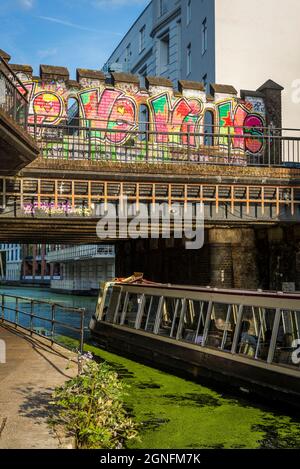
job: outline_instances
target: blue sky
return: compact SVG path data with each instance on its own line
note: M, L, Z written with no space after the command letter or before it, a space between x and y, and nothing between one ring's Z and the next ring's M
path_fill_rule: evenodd
M149 0L0 0L0 47L12 56L11 63L28 64L34 68L34 75L39 73L39 64L45 64L67 66L70 72L71 78L75 79L75 68L88 68L97 69L101 68L124 34L149 2Z

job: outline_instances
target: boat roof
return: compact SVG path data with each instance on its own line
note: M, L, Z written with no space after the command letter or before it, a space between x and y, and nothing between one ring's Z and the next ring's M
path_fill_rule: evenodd
M142 273L134 273L131 277L125 278L116 278L112 283L122 286L147 287L161 289L177 290L182 291L223 294L237 295L254 296L254 297L259 296L274 298L300 299L300 292L267 291L258 289L260 290L223 289L205 286L174 284L167 284L146 280Z

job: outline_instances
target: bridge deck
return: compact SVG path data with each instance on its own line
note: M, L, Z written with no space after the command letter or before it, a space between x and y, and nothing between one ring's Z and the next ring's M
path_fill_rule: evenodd
M6 342L6 364L0 364L0 385L1 389L0 400L0 449L58 448L61 444L60 440L48 427L47 420L50 414L50 407L48 403L51 398L51 393L55 387L62 384L76 374L76 365L73 354L58 347L51 349L43 339L36 340L27 333L18 331L8 326L0 326L0 339Z

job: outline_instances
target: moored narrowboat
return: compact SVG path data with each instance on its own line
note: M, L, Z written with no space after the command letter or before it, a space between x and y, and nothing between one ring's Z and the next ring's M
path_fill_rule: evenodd
M90 323L91 335L100 345L108 350L156 365L174 372L184 373L198 379L210 379L241 390L300 408L300 295L291 293L255 291L225 290L193 286L167 285L145 281L142 274L136 274L126 279L117 279L104 285L99 296L96 312Z

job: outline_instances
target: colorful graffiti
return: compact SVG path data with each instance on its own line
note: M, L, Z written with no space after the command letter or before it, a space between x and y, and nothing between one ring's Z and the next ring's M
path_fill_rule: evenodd
M187 133L191 134L189 143L193 146L196 146L195 134L197 129L196 126L203 114L204 107L203 103L198 99L190 99L180 98L176 100L171 100L170 96L166 93L161 94L161 95L150 98L149 102L152 110L152 119L154 123L157 134L157 143L169 143L168 131L169 132L186 134L179 137L182 144L187 144Z
M29 215L33 216L41 214L42 215L46 214L50 216L53 215L63 215L67 216L69 215L88 216L92 216L92 210L88 208L83 206L79 207L72 207L69 201L64 202L59 202L55 204L54 202L43 202L37 203L39 202L25 203L23 206L23 210L25 215Z
M241 104L237 104L232 101L226 101L217 105L219 117L220 134L227 134L224 138L223 142L227 142L228 134L233 135L232 144L233 149L239 149L247 151L252 154L260 153L263 147L263 141L262 137L265 124L264 117L262 114L254 113L252 111L252 105L250 108L249 103ZM245 134L249 134L249 138L244 138Z
M136 103L134 99L128 96L123 92L119 90L105 89L102 92L98 89L81 92L79 98L82 105L84 119L90 119L90 124L92 129L102 128L110 130L110 132L97 132L92 135L104 140L118 144L124 142L128 136L128 132L133 130L136 125Z
M64 81L47 83L33 81L25 83L30 95L30 105L29 122L52 126L60 126L67 123L68 115L68 98L77 98L82 126L90 128L89 138L92 139L92 145L96 145L108 143L118 145L137 139L137 132L139 128L139 116L141 105L147 106L149 122L151 123L151 143L170 146L189 146L196 149L206 144L204 136L206 110L214 115L215 132L219 138L210 137L209 145L223 147L229 144L233 150L247 152L254 155L260 154L263 150L264 145L262 136L265 125L265 103L260 97L258 103L253 96L247 102L232 96L224 96L223 100L215 102L208 101L204 92L187 97L175 95L172 90L167 91L158 87L152 92L141 90L134 84L124 87L98 86L81 89L68 87Z

